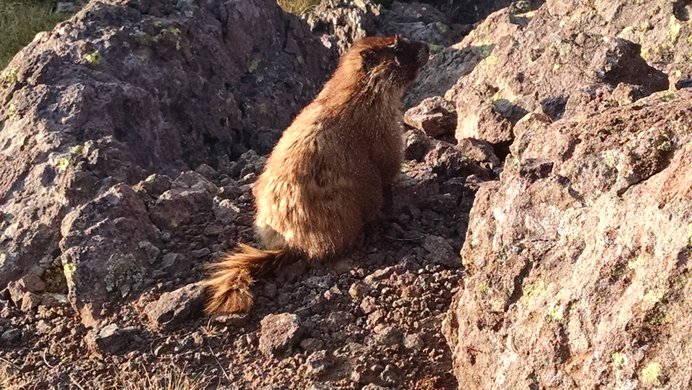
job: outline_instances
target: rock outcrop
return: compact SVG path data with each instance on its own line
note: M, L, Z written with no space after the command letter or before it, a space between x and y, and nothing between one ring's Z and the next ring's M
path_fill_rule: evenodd
M690 76L691 27L684 11L690 6L667 2L569 2L550 0L537 9L505 9L490 16L460 43L442 52L453 62L433 61L416 87L426 95L433 92L456 104L457 139L478 138L492 143L505 159L500 181L480 184L461 255L467 274L445 321L444 331L454 355L454 371L461 388L566 388L585 387L644 388L685 388L691 379L683 357L692 353L684 339L690 336L689 271L690 240L689 223L692 213L692 176L688 173L692 155L692 92L683 88ZM457 61L452 67L463 74L447 91L433 90L426 80L448 77L444 66Z
M30 273L60 279L64 269L72 302L87 318L97 314L110 293L127 294L148 273L145 266L160 245L160 233L149 217L144 204L130 187L155 172L176 177L180 171L206 164L216 167L228 164L250 148L265 154L295 113L317 92L334 63L335 55L312 37L303 22L282 12L275 3L269 0L234 2L174 2L159 0L115 0L91 2L72 19L39 36L12 60L0 79L0 146L0 203L2 210L0 221L0 287L20 275ZM66 284L64 278L51 284L59 291Z
M482 185L477 194L461 255L467 274L446 320L445 334L454 352L454 371L462 387L475 388L505 387L509 388L644 387L685 388L691 379L686 357L692 354L689 343L692 284L689 270L692 206L692 91L685 90L672 94L658 94L641 101L592 116L581 116L552 123L539 119L521 121L515 128L517 134L500 181Z

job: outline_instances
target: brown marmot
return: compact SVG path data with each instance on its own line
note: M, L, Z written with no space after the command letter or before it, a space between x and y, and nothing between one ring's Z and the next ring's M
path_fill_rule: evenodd
M266 250L240 244L236 252L228 254L222 261L212 265L213 275L203 283L211 290L206 309L207 314L245 312L254 302L250 289L254 277L276 267L284 261L302 256L312 259L322 259L342 253L355 241L365 222L374 219L384 203L391 200L391 183L399 171L403 159L402 108L402 94L428 59L428 47L424 44L393 36L389 37L367 37L356 42L342 57L336 71L313 102L302 111L285 131L270 155L253 188L256 204L255 231Z

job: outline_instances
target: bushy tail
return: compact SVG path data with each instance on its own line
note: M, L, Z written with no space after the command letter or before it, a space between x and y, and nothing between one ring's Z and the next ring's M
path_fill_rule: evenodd
M212 275L202 284L210 290L209 298L204 311L209 315L216 313L236 313L247 312L253 304L253 297L250 288L254 281L253 277L267 273L286 261L294 258L286 249L272 250L261 250L245 244L239 244L236 252L230 253L220 262L212 264L209 268L213 270Z

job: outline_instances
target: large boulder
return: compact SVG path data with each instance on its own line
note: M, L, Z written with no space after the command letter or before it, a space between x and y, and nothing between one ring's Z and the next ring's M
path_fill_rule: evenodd
M550 0L546 2L523 2L524 6L515 5L493 13L459 43L445 49L429 63L407 97L407 105L415 106L427 97L439 95L456 105L458 118L456 139L477 138L505 147L514 139L513 126L527 113L536 111L544 113L554 120L584 112L596 112L630 103L657 91L688 86L692 77L690 56L692 45L689 17L676 5L666 0L647 2L606 2Z
M111 294L126 294L146 273L151 253L156 253L160 235L147 214L147 208L130 187L153 173L176 177L181 171L205 164L214 168L224 166L250 148L266 153L298 110L316 94L334 64L335 54L311 36L305 23L285 13L272 0L220 1L108 0L91 2L71 19L58 25L52 32L39 34L30 45L17 54L0 78L0 287L28 272L52 277L66 270L73 304L80 308L96 306ZM157 204L157 216L165 215L181 191L196 201L198 193L208 197L204 206L211 212L211 197L205 191L195 188L187 190L174 189ZM116 275L123 270L124 279Z
M515 126L516 136L499 182L485 183L477 193L461 255L467 274L446 319L444 331L454 355L454 372L462 388L652 388L687 388L691 377L686 356L692 356L692 348L689 343L692 284L689 277L689 259L692 241L689 222L692 218L692 90L656 94L638 102L595 115L580 115L553 123L548 118L530 115Z

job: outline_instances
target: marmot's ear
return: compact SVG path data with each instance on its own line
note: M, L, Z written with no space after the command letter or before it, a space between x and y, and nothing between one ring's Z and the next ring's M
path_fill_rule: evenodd
M373 50L365 50L360 53L363 63L363 67L366 73L368 73L371 69L377 65L377 53Z

